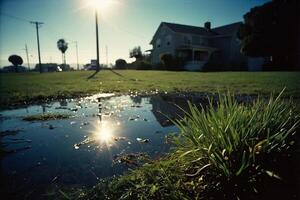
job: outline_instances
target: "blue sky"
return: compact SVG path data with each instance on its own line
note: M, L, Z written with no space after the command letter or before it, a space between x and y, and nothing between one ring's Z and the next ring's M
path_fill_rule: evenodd
M66 55L67 63L76 63L76 52L74 43L71 41L78 41L79 59L79 63L88 63L92 59L96 57L94 7L87 5L90 0L0 0L1 3L0 8L1 12L0 19L0 66L9 64L7 60L8 56L12 54L17 54L23 57L24 62L26 63L25 44L27 44L30 56L30 63L37 63L37 55L36 31L34 26L27 21L41 21L45 23L40 29L40 38L42 62L54 62L61 63L61 55L56 46L57 39L64 38L70 43ZM151 49L149 43L158 26L162 21L201 26L207 21L211 22L213 27L219 26L243 20L243 15L253 7L264 4L268 0L105 0L114 2L101 11L100 24L100 62L105 64L106 58L105 45L108 49L108 62L112 63L119 58L123 58L129 61L129 49L139 45L141 46L143 50ZM18 19L6 16L8 15L18 17Z

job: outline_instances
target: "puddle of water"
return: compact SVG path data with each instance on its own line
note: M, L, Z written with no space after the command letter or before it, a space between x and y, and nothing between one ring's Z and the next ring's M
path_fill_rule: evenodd
M5 185L9 186L7 190L12 193L21 189L31 190L43 186L48 186L55 183L70 185L92 186L101 178L121 174L130 167L141 165L138 160L140 155L146 155L152 159L159 158L171 148L165 141L165 135L178 131L166 117L172 118L181 112L173 103L187 102L181 98L176 100L167 96L113 96L113 93L103 95L96 95L86 98L61 100L41 105L36 105L10 110L0 111L0 130L4 135L1 139L6 151L12 152L2 158L1 162L2 166L1 171ZM69 119L30 122L22 120L23 117L39 114L47 114L50 113L60 113L72 115ZM129 162L128 158L133 158Z

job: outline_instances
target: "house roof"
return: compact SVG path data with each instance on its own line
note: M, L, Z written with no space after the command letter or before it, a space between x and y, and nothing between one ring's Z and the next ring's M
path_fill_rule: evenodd
M173 31L179 33L192 34L196 35L209 36L218 36L229 35L233 35L238 28L242 23L243 22L238 22L222 26L214 28L209 31L206 28L202 27L187 25L172 23L166 22L162 22L154 35L150 43L151 44L152 44L154 39L157 34L157 33L162 25L164 25L171 29Z
M222 26L214 28L209 31L205 28L203 27L199 27L195 26L178 24L165 22L162 22L162 24L164 24L169 27L169 28L175 32L191 34L208 36L221 35L227 35L234 34L234 33L239 27L242 23L243 22L238 22Z
M234 34L237 29L238 31L238 29L242 24L242 22L238 22L234 23L218 27L212 29L212 31L218 34L219 35L230 35Z
M191 34L199 35L203 35L208 36L215 35L217 34L211 31L208 31L208 30L202 27L201 27L186 25L179 24L164 22L161 23L167 26L172 30L175 32Z

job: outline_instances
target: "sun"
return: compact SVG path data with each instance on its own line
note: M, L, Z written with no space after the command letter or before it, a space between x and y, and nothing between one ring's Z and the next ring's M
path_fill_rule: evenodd
M84 10L82 9L90 10L94 10L98 11L98 14L102 16L101 17L110 15L114 13L113 10L117 10L120 9L120 5L123 5L122 0L77 0L80 2L78 8L74 11Z
M90 6L91 6L98 10L98 11L102 11L103 12L109 10L111 6L112 6L115 1L113 0L89 0L89 2Z

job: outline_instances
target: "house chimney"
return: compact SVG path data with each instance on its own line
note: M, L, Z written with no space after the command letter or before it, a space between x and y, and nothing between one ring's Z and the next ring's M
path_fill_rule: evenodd
M212 30L211 29L211 22L205 22L204 25L205 29L208 31Z

